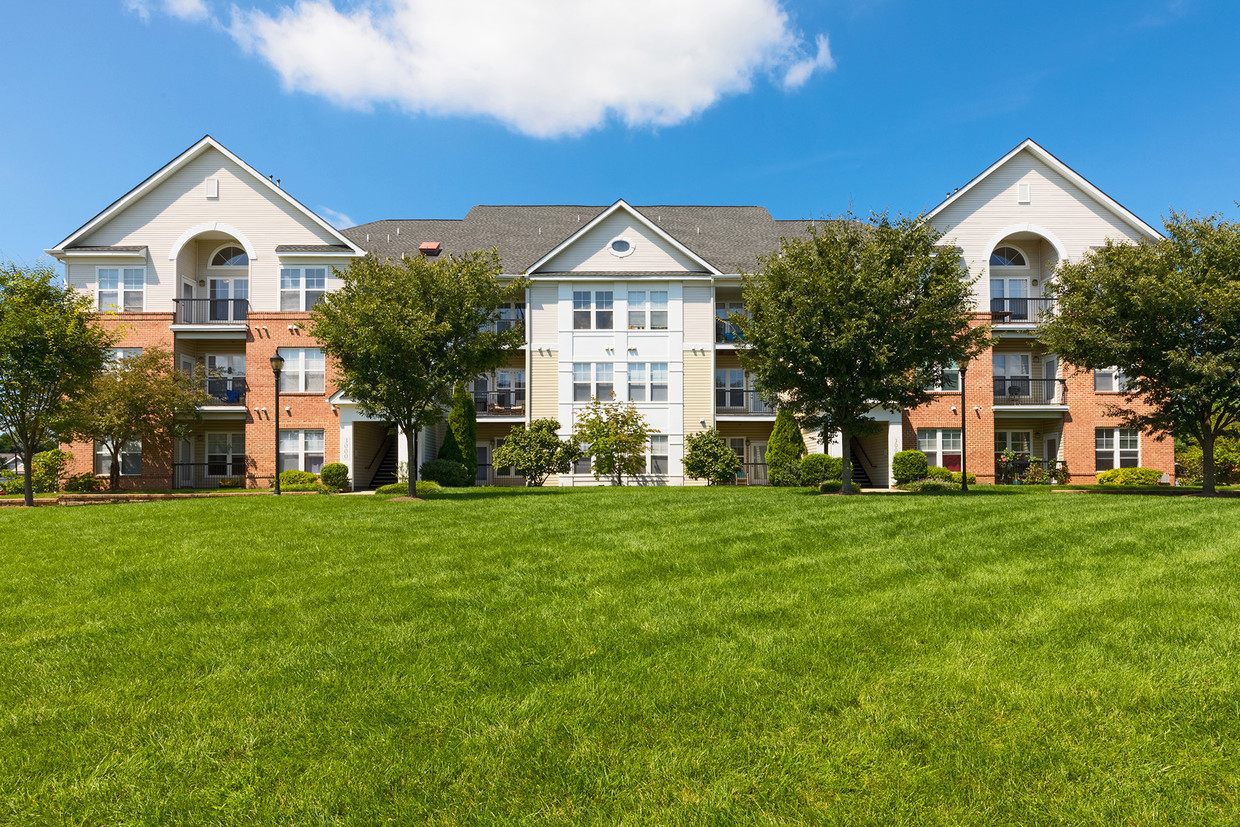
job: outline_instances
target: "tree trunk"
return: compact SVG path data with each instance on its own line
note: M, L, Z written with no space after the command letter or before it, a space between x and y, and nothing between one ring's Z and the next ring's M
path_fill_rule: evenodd
M1215 466L1214 455L1215 435L1211 426L1208 424L1202 429L1201 444L1203 455L1202 459L1203 495L1212 496L1216 495L1215 484Z
M851 487L851 461L850 438L849 431L845 428L841 428L841 436L843 463L842 466L842 481L840 493L847 495L852 494Z
M408 497L417 498L416 482L418 471L417 453L418 449L418 435L416 426L406 427L406 433L408 460Z
M24 444L22 447L22 458L24 469L24 502L25 506L34 507L33 486L32 476L33 472L33 451Z
M111 458L111 465L109 475L109 490L116 493L119 489L120 461L119 456L120 448L123 443L117 443L115 447L109 446L109 451Z

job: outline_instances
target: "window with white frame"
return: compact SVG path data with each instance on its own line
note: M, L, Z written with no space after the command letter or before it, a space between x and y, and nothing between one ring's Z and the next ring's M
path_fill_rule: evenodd
M241 403L245 387L245 354L207 354L205 358L206 376L206 392L216 400L229 404Z
M995 450L996 456L1006 451L1028 454L1032 454L1032 445L1031 432L1025 431L995 431Z
M246 267L249 263L248 256L244 249L234 244L228 244L216 250L209 259L208 268L212 269L230 267Z
M123 444L119 453L120 476L131 476L142 475L142 450L141 437L130 440ZM95 441L95 474L101 477L110 476L112 468L112 457L110 451L102 441Z
M124 268L100 267L96 269L97 277L97 309L101 312L143 312L144 306L145 267L128 267Z
M494 403L497 408L504 409L523 408L525 404L526 388L525 369L502 369L496 371L494 379L495 388L494 395Z
M310 311L325 293L326 267L283 267L280 272L280 299L279 306L281 311Z
M279 389L281 393L323 393L325 389L325 362L323 350L318 348L279 348L277 353L285 359L284 367L280 377Z
M731 313L745 315L745 304L740 301L724 302L719 300L716 304L716 341L720 343L734 343L741 338L739 329L730 320Z
M1095 428L1095 468L1099 471L1120 468L1140 467L1140 435L1138 429L1114 428Z
M743 369L716 369L715 374L715 406L720 409L741 410L745 409L745 378Z
M958 365L953 361L940 368L936 366L933 370L934 376L933 380L927 384L925 390L943 392L960 392L960 373Z
M612 290L573 290L573 330L587 330L591 329L606 330L613 330L613 313L614 299Z
M628 305L628 329L633 330L668 330L668 290L630 290L627 295Z
M668 363L630 363L628 367L629 400L636 402L665 402L668 398Z
M318 474L324 463L324 432L321 428L316 430L300 429L281 429L279 433L279 472L290 470L299 470Z
M1031 354L995 353L993 359L994 395L998 397L1029 397L1032 393Z
M649 442L646 466L649 474L659 476L668 474L669 458L669 439L667 435L652 435Z
M210 477L236 477L245 475L245 444L244 433L207 433L206 438L206 454L207 468L206 475Z
M496 332L502 333L514 328L524 331L524 324L526 309L525 302L510 302L500 305L498 312L498 316L495 326Z
M1094 378L1095 392L1120 392L1127 391L1129 387L1128 379L1125 373L1117 368L1108 368L1094 371Z
M917 431L918 450L927 456L928 465L943 467L956 472L961 471L962 447L961 430L957 428L922 428Z
M610 363L573 363L573 402L588 402L593 397L605 402L610 400L614 391L614 366Z
M592 459L590 452L590 443L581 442L582 455L574 463L572 471L573 474L587 474L591 473Z
M106 348L108 367L114 366L125 360L140 356L143 352L142 348L130 347L113 347Z

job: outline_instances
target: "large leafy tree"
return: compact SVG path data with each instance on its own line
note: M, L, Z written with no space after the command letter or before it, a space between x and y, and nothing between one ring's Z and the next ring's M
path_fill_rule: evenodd
M1067 362L1086 370L1119 367L1129 377L1124 405L1111 405L1107 412L1131 426L1159 434L1187 434L1196 438L1202 449L1203 491L1215 493L1214 447L1219 436L1235 430L1240 420L1240 225L1217 216L1194 217L1173 213L1165 222L1166 238L1147 244L1108 243L1075 264L1061 264L1052 283L1058 311L1039 330L1044 342Z
M539 419L531 422L528 428L521 425L515 426L494 453L494 466L499 467L513 467L526 478L527 486L542 486L551 473L569 473L574 462L583 455L579 441L574 435L562 440L558 435L560 423L553 419Z
M102 370L107 358L105 348L113 342L113 337L96 324L89 299L60 283L56 271L49 265L20 266L12 263L0 263L0 429L9 433L25 467L24 492L26 506L33 505L32 468L34 455L55 432L66 405Z
M877 406L894 410L926 403L936 366L965 359L989 336L986 328L969 326L975 308L969 276L955 247L940 245L941 233L919 217L890 219L880 214L864 224L850 216L809 226L805 238L783 238L779 250L759 259L760 271L743 276L743 294L747 315L732 316L743 336L737 351L744 366L754 374L762 391L793 412L802 427L822 430L824 443L839 430L845 449L841 493L851 493L850 437L875 427L868 415Z
M66 412L64 430L81 439L99 442L111 457L109 487L113 492L119 489L120 455L123 447L132 440L141 439L144 453L151 449L165 449L170 455L174 440L189 435L191 421L199 418L198 407L211 401L200 378L176 369L172 353L160 346L146 348L139 354L119 359L104 370L75 399Z
M397 261L381 260L372 255L354 261L340 273L342 288L325 296L312 313L311 332L338 364L338 387L368 415L393 421L405 434L412 468L416 463L419 430L443 421L455 384L499 367L508 351L522 345L523 329L496 329L500 306L524 290L524 279L505 284L499 282L500 264L497 252L472 252L431 261L421 255ZM409 496L416 496L416 474L409 474Z
M575 437L589 445L588 452L592 458L592 470L596 480L604 476L609 477L618 486L623 485L623 477L641 474L644 470L646 449L654 430L632 402L613 401L605 403L593 397L586 407L577 412L574 433Z

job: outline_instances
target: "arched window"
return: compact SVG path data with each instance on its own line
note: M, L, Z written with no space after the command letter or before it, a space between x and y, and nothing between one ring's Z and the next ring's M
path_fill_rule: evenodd
M235 245L227 245L217 250L209 260L209 267L243 267L248 265L248 256L244 249Z
M992 252L989 262L990 266L1024 267L1028 266L1027 262L1023 254L1019 250L1014 247L1008 246L1000 246Z

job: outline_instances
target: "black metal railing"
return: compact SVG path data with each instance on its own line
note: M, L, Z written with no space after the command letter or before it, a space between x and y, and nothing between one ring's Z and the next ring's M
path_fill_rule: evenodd
M248 314L248 299L174 299L176 311L175 316L177 324L233 324L245 322Z
M1006 462L996 457L995 464L995 476L996 484L1061 484L1070 481L1066 462L1058 460L1046 460L1038 458L1018 456Z
M476 415L481 416L524 416L526 404L526 390L522 388L511 389L486 392L476 391L472 392Z
M992 321L998 324L1036 324L1045 316L1053 312L1054 304L1054 299L1047 297L1029 297L1025 298L997 298L991 299L991 310Z
M1064 405L1064 379L1036 379L1028 377L994 377L993 404L1005 406L1040 405Z
M735 344L743 340L743 338L740 331L735 324L722 319L716 318L715 335L715 344Z
M206 404L245 406L247 385L244 376L240 377L207 377L204 381L204 391L214 400Z
M736 484L761 485L765 485L769 484L768 467L765 462L758 463L744 462L742 465L742 471L737 474L736 480Z
M173 488L216 489L240 489L246 487L247 470L250 466L250 457L244 456L225 457L200 463L173 463Z
M762 399L755 389L715 388L715 405L718 413L737 415L772 415L776 413L775 409Z

